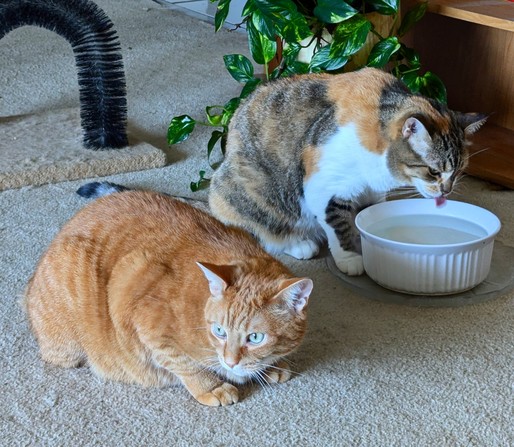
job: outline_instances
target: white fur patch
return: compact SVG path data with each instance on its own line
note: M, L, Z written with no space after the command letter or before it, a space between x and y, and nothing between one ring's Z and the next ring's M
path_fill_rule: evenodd
M341 126L323 147L317 171L310 177L304 186L305 196L305 204L312 213L317 215L324 210L329 200L334 196L364 204L380 200L380 195L402 184L392 176L387 166L386 155L371 152L360 143L355 124L350 123L345 126Z
M339 240L334 230L325 220L325 210L331 198L335 196L342 199L351 201L362 206L382 201L385 193L396 187L401 186L400 182L393 177L387 166L386 154L378 154L370 151L362 145L358 136L355 124L351 123L340 127L322 148L317 171L307 181L304 186L305 200L303 204L312 214L316 216L318 222L325 232L330 250L338 267L341 271L350 275L359 275L363 273L362 256L357 253L346 251L340 246Z

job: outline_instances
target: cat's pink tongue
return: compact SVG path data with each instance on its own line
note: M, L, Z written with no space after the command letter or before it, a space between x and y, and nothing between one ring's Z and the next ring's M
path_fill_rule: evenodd
M436 205L438 207L443 206L445 204L446 200L445 196L435 197Z

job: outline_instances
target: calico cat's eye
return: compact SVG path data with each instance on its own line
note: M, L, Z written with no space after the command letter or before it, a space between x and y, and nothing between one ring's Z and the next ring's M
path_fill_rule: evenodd
M226 332L222 326L217 323L213 323L211 326L211 330L214 335L219 338L223 338L222 339L226 338Z
M428 171L430 175L436 177L440 176L441 172L437 170L430 167L428 167Z
M248 335L247 339L249 343L254 344L258 344L262 343L265 337L265 334L261 333L252 333Z

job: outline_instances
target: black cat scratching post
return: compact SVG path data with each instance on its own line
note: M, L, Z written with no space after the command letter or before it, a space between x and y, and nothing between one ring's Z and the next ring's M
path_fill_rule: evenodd
M112 21L96 4L89 0L0 0L0 191L27 186L34 186L79 179L89 179L122 173L162 167L168 163L164 150L144 141L148 134L144 128L130 128L127 118L127 92L121 46ZM13 80L25 74L33 82L24 84L33 91L17 91ZM44 94L48 89L53 97L62 94L63 102L58 101L55 108L49 106ZM7 59L6 54L19 55L23 65L18 67ZM10 99L25 98L21 107ZM70 106L69 99L77 94L79 100ZM77 73L78 87L68 68ZM117 4L112 13L121 9ZM12 110L8 104L16 104ZM72 52L67 52L70 43Z
M95 149L121 148L128 145L126 126L127 109L125 75L119 41L110 19L97 5L88 0L0 0L0 39L16 28L28 25L43 27L56 33L65 38L71 45L74 53L78 74L81 125L83 132L83 143L86 148Z

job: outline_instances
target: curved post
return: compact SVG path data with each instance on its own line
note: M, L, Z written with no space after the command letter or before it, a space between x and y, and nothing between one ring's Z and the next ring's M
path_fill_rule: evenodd
M66 39L72 47L78 72L81 123L83 131L84 146L93 149L121 148L128 145L126 130L127 109L125 77L120 45L117 34L109 17L94 2L87 0L1 0L0 5L0 39L9 32L21 26L32 25L48 29L55 32Z

